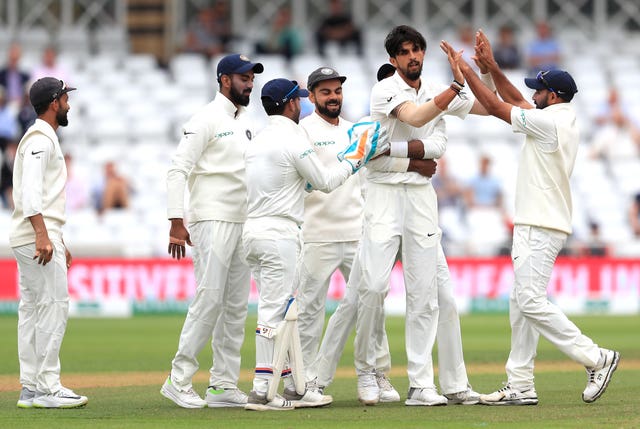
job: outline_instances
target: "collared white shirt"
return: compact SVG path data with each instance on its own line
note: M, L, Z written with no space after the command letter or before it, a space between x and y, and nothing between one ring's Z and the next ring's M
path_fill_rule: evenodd
M35 123L28 129L18 145L13 174L13 196L15 208L12 215L11 230L9 237L10 247L16 247L35 242L35 232L28 218L38 214L42 215L50 239L62 240L62 227L66 221L65 212L65 188L67 177L67 171L63 156L55 130L48 123L41 119L36 119Z
M306 195L304 201L304 216L303 237L305 242L333 242L356 241L360 240L362 229L362 218L364 203L360 177L359 173L349 178L343 185L328 194L316 191L311 192ZM338 153L344 150L349 144L348 130L354 124L342 118L338 118L339 122L336 126L328 122L315 112L300 121L300 125L305 131L318 157L326 168L334 167L340 163L337 158Z
M516 184L514 223L556 229L570 234L572 230L571 218L572 214L572 205L570 179L575 162L579 143L579 131L577 127L575 109L568 103L550 105L544 109L524 109L514 106L511 111L511 121L513 132L526 134L525 142L521 149Z
M447 88L447 85L437 84L421 79L421 86L417 91L411 87L396 73L392 76L375 84L372 90L370 103L371 119L380 122L387 130L391 141L408 141L414 139L422 139L423 141L436 133L440 136L440 140L444 139L446 148L446 128L444 120L440 120L445 115L455 115L462 119L467 115L473 106L473 97L463 98L455 97L446 110L432 120L421 127L414 127L399 120L390 114L396 107L405 102L409 101L419 105L430 100ZM415 172L398 173L378 171L374 170L371 165L367 170L367 179L375 183L398 184L423 184L428 183L430 179Z
M313 149L304 130L293 121L283 115L273 115L268 118L267 125L248 146L245 157L248 189L248 218L273 217L285 218L293 221L300 226L303 222L305 186L308 182L314 189L328 193L343 183L352 174L352 168L348 162L340 162L330 169L324 166Z
M183 127L183 135L171 162L167 177L168 218L185 218L184 202L186 184L190 194L187 217L189 222L208 220L217 220L240 223L246 221L246 182L244 160L244 153L247 145L253 137L253 128L246 114L246 110L243 106L237 107L219 91L213 101L194 114Z

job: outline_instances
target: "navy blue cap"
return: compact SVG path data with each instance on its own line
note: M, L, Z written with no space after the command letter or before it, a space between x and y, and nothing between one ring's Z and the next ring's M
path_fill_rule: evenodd
M261 96L262 101L269 100L277 106L282 105L292 99L300 97L308 97L309 93L306 89L300 89L297 82L282 78L280 78L271 80L264 85L262 89Z
M220 60L217 66L217 79L219 82L222 75L239 74L245 73L251 70L255 73L261 73L265 70L261 63L253 63L247 56L240 54L232 54L224 57Z
M62 96L63 94L76 89L76 88L67 86L62 80L52 77L43 77L34 82L30 89L29 94L31 104L35 107L40 105L47 104Z
M537 90L547 89L558 94L562 98L567 101L571 101L575 93L578 92L577 86L573 78L568 72L561 70L540 71L535 78L525 78L524 80L527 87Z

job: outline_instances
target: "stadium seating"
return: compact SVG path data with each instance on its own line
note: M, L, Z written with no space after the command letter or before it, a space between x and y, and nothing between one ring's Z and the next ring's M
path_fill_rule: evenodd
M73 85L79 89L71 95L70 126L59 130L63 149L73 154L76 171L81 171L92 184L106 160L117 160L120 170L133 184L132 207L123 213L110 212L99 218L91 209L69 213L67 232L80 253L95 255L114 254L125 256L166 256L166 238L169 226L166 217L165 180L170 158L179 140L181 124L200 107L212 99L216 90L215 68L218 58L210 60L194 54L178 54L171 59L167 68L161 68L152 56L128 53L127 43L116 30L104 32L90 43L77 36L81 30L72 28L56 36L63 46L59 59L69 68ZM598 221L603 238L623 255L640 255L640 245L629 229L626 215L632 196L640 190L640 159L625 160L609 167L600 159L586 159L586 154L594 127L591 120L604 100L609 85L618 85L635 119L640 122L640 90L627 83L640 81L639 41L631 37L637 43L623 42L622 48L636 54L632 56L609 55L606 41L588 41L593 48L567 58L564 66L575 75L580 91L574 100L583 128L583 144L573 177L575 240L587 240L589 221ZM254 56L265 65L265 73L257 76L249 110L257 131L267 122L258 97L262 86L270 78L285 77L297 80L304 85L309 72L322 65L334 66L349 79L344 84L344 115L353 122L367 114L369 90L375 82L375 71L387 58L380 50L382 32L372 29L368 33L365 57L330 55L325 61L311 52L296 58L289 65L279 56ZM450 174L463 183L475 174L480 153L493 157L493 171L502 179L506 211L511 214L518 152L523 136L513 134L508 125L495 118L468 117L465 121L448 116L449 145L447 155ZM461 254L482 255L494 254L510 236L504 221L496 211L470 211L464 215L448 208L441 213L441 223L447 239ZM426 59L424 76L445 82L451 78L446 58L434 49ZM49 42L40 31L20 35L21 40L29 40L30 52L25 52L26 61L31 64L38 58L33 47ZM507 74L529 99L531 93L523 84L524 70L514 70ZM567 33L562 39L569 47L588 43L578 34ZM10 211L0 209L0 230L7 231ZM5 56L6 38L0 36L0 56ZM6 253L6 234L0 234L1 253ZM97 46L90 55L90 46Z

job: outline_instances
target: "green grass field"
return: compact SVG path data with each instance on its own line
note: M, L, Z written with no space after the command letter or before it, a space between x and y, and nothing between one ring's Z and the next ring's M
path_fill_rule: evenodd
M356 399L356 381L352 363L353 350L350 342L342 358L337 379L326 392L333 395L334 403L327 408L299 410L281 413L258 413L235 409L183 410L158 394L175 352L183 320L181 316L141 316L130 319L70 319L61 356L63 384L90 398L87 408L75 410L24 410L15 408L19 388L16 343L16 317L4 316L0 318L0 334L4 341L0 354L0 428L7 428L201 428L413 428L640 428L640 409L635 396L640 390L640 317L573 317L580 328L601 345L619 350L622 356L621 363L605 395L592 405L583 403L580 396L586 381L584 370L542 339L538 349L536 386L540 400L539 406L515 407L460 406L436 407L406 407L403 403L383 404L372 407L361 406ZM462 322L465 356L470 380L476 390L487 393L498 388L505 379L504 366L509 346L508 315L464 316ZM404 399L407 387L404 346L404 319L391 317L387 324L394 368L391 374L392 381ZM249 317L243 353L241 388L250 391L254 353L254 317ZM204 350L200 356L201 368L193 385L202 395L207 385L210 350Z

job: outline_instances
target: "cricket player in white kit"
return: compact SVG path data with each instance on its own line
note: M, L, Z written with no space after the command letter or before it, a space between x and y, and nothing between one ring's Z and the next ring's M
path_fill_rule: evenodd
M345 295L329 321L322 345L318 351L325 318L326 295L332 274L336 269L340 270L345 279L349 279L362 231L362 219L364 203L361 179L362 171L347 180L342 186L330 193L312 192L306 195L303 226L304 250L297 299L300 311L298 320L305 367L310 388L322 391L332 380L339 360L347 340L355 325L357 313L357 292L353 288L345 290ZM306 131L317 155L327 168L338 163L337 154L350 142L347 132L353 124L340 116L343 98L342 84L347 79L330 67L320 67L309 75L307 85L310 100L315 106L315 112L300 121L301 127ZM389 371L391 363L383 316L376 329L378 354L376 375L381 391L381 402L394 402L400 400L398 392L394 389L385 373ZM369 163L381 163L380 169L388 168L403 172L407 171L409 160L387 157L381 157ZM410 160L414 163L427 162L423 160Z
M540 334L575 361L585 366L588 377L587 385L582 394L582 399L589 403L595 401L604 393L620 359L618 352L601 348L581 332L578 327L565 316L561 309L547 300L547 288L556 258L572 229L572 208L570 180L579 145L579 132L576 122L576 113L570 103L578 89L570 74L563 70L540 71L536 78L525 78L525 84L536 91L532 98L536 107L528 102L504 75L495 61L490 44L484 33L478 32L476 39L476 56L481 71L489 75L485 85L471 68L451 46L443 42L443 48L451 61L459 66L477 98L491 114L510 124L515 132L525 134L525 142L521 150L517 176L512 257L515 277L510 299L511 349L506 366L507 385L493 393L481 396L481 403L489 405L536 405L538 400L534 385L534 360ZM500 98L492 91L497 88Z
M356 368L358 375L358 394L361 402L370 405L380 401L380 392L375 379L375 344L372 336L374 323L383 311L384 299L389 289L389 279L397 251L401 248L406 292L406 343L408 362L409 392L405 405L420 405L473 404L478 402L478 394L469 387L463 357L458 316L445 259L440 242L441 234L438 224L436 195L429 178L413 172L397 173L376 170L374 164L367 167L367 198L365 206L365 224L358 257L362 275L351 279L348 285L359 289L359 304L356 331ZM466 98L461 91L464 87L462 75L456 68L453 83L449 87L420 79L427 42L420 33L408 26L398 26L391 31L385 41L385 47L396 70L394 75L377 83L371 93L371 117L387 128L392 143L390 156L402 158L418 156L427 159L439 158L445 151L447 138L443 114L454 115L463 118L469 113L486 114L485 109L478 103ZM431 354L438 330L442 387L446 396L439 395L435 387ZM440 318L440 306L444 314Z
M9 241L17 261L19 274L20 301L18 309L18 349L22 390L16 406L23 408L74 408L84 406L88 401L87 397L79 395L61 385L59 353L67 325L69 302L67 274L72 258L63 241L62 228L66 220L65 209L65 190L67 172L63 156L56 133L57 128L68 124L67 114L70 108L68 101L68 92L77 89L66 86L63 81L52 77L45 77L36 81L31 87L29 93L30 101L38 116L34 123L26 132L18 145L13 174L13 196L14 204Z
M313 363L317 355L325 319L326 296L332 274L336 269L340 270L345 279L349 278L362 230L362 215L364 203L360 174L355 174L340 187L331 193L311 192L305 198L303 233L304 245L297 299L299 307L299 330L308 382L317 380ZM339 162L336 154L349 144L348 130L354 124L340 117L342 102L342 84L347 79L331 68L322 66L310 74L307 84L310 100L315 106L315 111L300 122L301 127L305 130L319 159L329 168ZM377 374L386 379L385 397L392 400L399 396L384 374L390 369L390 354L382 317L376 331L379 341ZM356 313L355 310L346 320L337 318L332 322L331 343L340 349L333 357L339 359L345 343L354 325ZM323 390L327 383L310 387ZM348 294L356 304L357 294Z
M284 79L275 79L266 83L262 90L262 103L269 117L268 124L248 147L245 158L246 162L248 190L248 216L243 236L248 261L259 290L258 321L256 332L256 363L253 387L246 410L288 410L299 407L319 407L333 402L331 397L309 389L299 396L292 387L290 377L286 377L284 395L268 400L266 393L270 380L281 375L273 373L274 340L273 333L284 318L289 298L295 293L298 267L302 249L302 237L300 227L303 221L305 185L324 192L330 192L345 182L358 169L347 158L331 168L325 168L312 148L305 132L298 124L300 112L300 97L308 97L308 91L299 88L297 82Z
M246 263L242 241L243 226L246 219L246 184L244 158L245 149L253 136L253 128L246 114L255 74L263 72L263 64L251 62L245 55L232 54L221 59L217 67L218 92L213 101L196 113L183 127L183 135L167 175L168 217L171 222L169 252L173 257L179 259L185 256L185 244L193 245L193 259L197 288L181 333L177 352L172 362L171 372L161 390L162 394L183 408L222 407L244 407L248 396L237 388L240 368L240 349L243 342L250 284L250 270ZM213 365L210 370L209 386L204 400L192 389L192 379L198 368L197 356L210 338L213 352ZM185 186L190 192L188 213L184 208ZM186 216L188 223L188 231L183 222Z

